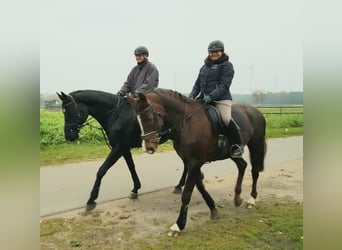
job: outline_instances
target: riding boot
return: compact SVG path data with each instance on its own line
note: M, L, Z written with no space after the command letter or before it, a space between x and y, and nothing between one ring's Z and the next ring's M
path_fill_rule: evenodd
M228 126L228 133L231 134L231 138L233 138L233 142L236 144L232 144L231 149L231 157L234 158L242 158L243 150L243 142L239 127L235 121L232 118Z

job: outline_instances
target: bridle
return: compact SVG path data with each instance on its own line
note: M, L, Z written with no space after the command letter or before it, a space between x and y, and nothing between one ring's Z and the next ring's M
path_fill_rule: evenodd
M68 106L72 104L74 105L74 108L77 112L77 122L75 123L66 123L64 126L65 130L66 129L70 127L70 132L74 132L75 130L78 134L80 131L82 127L89 126L90 128L94 128L100 130L101 130L102 134L107 145L110 149L112 149L111 145L110 145L107 137L103 128L104 127L98 127L91 124L92 121L95 120L93 117L89 117L84 123L80 123L79 121L81 117L81 116L78 105L73 96L70 95L72 101L64 105L64 107ZM119 106L120 102L120 98L118 98L118 103L117 101L116 107L103 114L101 117L103 117L109 114L110 113L114 113L114 112Z
M140 112L140 115L138 115L138 120L143 134L141 135L141 139L151 143L158 144L161 137L167 133L171 131L180 125L184 125L184 122L189 118L202 107L200 106L192 112L185 116L184 118L177 122L169 128L166 129L162 131L160 126L159 125L159 121L158 117L159 117L163 119L165 118L160 114L160 112L154 109L152 105L147 106L144 110ZM154 129L150 132L146 133L144 133L142 124L140 116L144 113L148 113L146 112L152 112L153 118L153 125ZM155 135L157 135L157 140L155 141L151 140L150 138ZM185 111L185 115L187 112L187 106L186 104Z
M74 98L70 95L72 101L64 105L64 110L65 108L65 107L73 104L74 106L72 107L76 110L77 114L77 122L75 123L67 123L64 125L64 129L68 129L69 127L70 132L75 132L73 131L79 132L81 128L85 126L87 124L83 123L81 124L79 121L81 117L81 116L78 105Z
M169 131L167 130L161 132L160 126L159 125L159 121L158 117L163 118L161 119L165 118L156 110L151 106L153 105L150 105L142 111L141 111L139 116L138 114L138 121L142 131L141 139L145 140L145 141L153 143L158 144L160 139L162 135L166 134ZM153 116L153 124L154 130L150 131L152 132L145 133L144 134L143 127L140 116L144 113L148 113L146 112L151 112ZM155 135L157 135L157 139L156 141L152 141L150 138Z

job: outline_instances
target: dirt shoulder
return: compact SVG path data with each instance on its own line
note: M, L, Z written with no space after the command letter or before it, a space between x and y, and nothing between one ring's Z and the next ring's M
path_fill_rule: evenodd
M125 228L130 230L130 234L135 237L142 237L145 235L162 234L167 232L169 227L174 223L178 215L181 196L172 193L172 187L158 191L141 195L137 200L132 200L127 198L98 204L94 211L87 213L83 209L79 209L40 219L41 221L59 218L66 220L70 219L82 221L91 218L100 218L103 223L111 223L113 227L111 233L108 237L120 241L124 236ZM258 185L258 198L256 202L272 197L289 197L299 202L303 201L303 160L296 160L287 163L271 166L263 171L260 175ZM208 180L205 179L205 185L207 189L219 206L218 210L230 209L235 210L241 208L235 208L233 204L234 188L237 171L235 175L225 176ZM187 227L191 227L199 214L203 214L199 220L209 220L209 210L199 192L195 189L193 193L189 208L188 216L189 218ZM242 188L242 197L246 202L250 196L252 179L249 169L247 169Z

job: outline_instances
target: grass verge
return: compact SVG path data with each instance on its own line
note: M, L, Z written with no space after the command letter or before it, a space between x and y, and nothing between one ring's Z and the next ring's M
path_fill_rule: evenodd
M45 147L40 148L40 166L59 165L59 164L80 162L85 161L100 159L105 159L109 153L110 148L104 143L100 144L96 143L85 143L76 142L72 143L66 143L53 146ZM272 128L267 130L267 138L278 138L292 136L303 135L303 127L299 127L297 128L290 128L286 129L280 128ZM161 152L173 150L172 142L168 141L158 147L158 152ZM134 154L139 154L144 153L142 149L133 149L132 152Z
M179 250L188 249L303 249L303 204L289 197L275 198L271 197L259 202L256 208L249 210L242 208L235 208L232 204L227 205L227 201L217 202L221 216L219 220L211 221L208 217L208 213L200 212L191 216L191 227L186 228L179 237L166 237L167 229L164 222L160 226L162 232L158 234L147 232L141 232L139 225L133 220L128 223L124 220L120 220L119 214L113 214L109 211L105 212L93 212L87 215L83 214L74 218L54 218L41 221L40 228L40 241L41 249L156 249L175 249Z

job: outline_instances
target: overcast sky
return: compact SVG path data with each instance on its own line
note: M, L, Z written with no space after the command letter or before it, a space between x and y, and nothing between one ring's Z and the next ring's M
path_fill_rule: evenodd
M149 60L157 66L160 76L159 87L173 89L183 93L190 93L204 59L207 55L207 46L213 40L223 41L236 73L231 88L233 94L247 94L257 90L277 92L282 91L303 91L302 27L303 1L293 0L284 1L264 0L245 0L237 1L219 0L213 1L191 0L177 0L169 1L153 0L137 1L129 0L121 1L109 0L105 1L63 0L55 1L45 0L41 2L40 39L40 93L69 92L80 89L95 89L116 93L126 79L129 72L136 64L133 52L136 47L142 45L146 46L150 52Z

